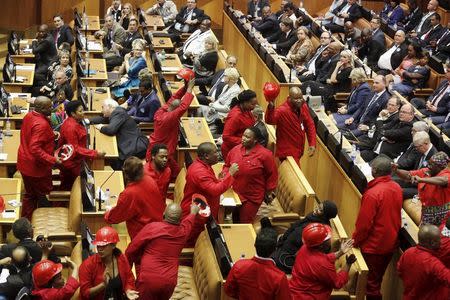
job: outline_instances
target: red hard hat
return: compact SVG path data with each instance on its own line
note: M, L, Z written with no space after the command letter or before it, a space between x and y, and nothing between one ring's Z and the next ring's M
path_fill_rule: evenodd
M3 212L4 211L6 206L5 201L5 200L1 195L0 197L0 212Z
M44 286L48 284L52 278L61 272L63 268L62 264L58 263L55 263L49 260L42 260L35 264L35 265L32 270L32 275L34 286L39 288Z
M264 84L263 91L266 101L270 102L274 101L279 94L280 90L280 86L278 84L270 82L267 82Z
M318 223L311 223L306 226L303 230L302 235L302 240L304 244L308 247L313 247L318 246L324 242L330 239L332 235L332 231L330 226Z
M115 244L119 242L119 236L116 230L113 228L109 226L105 226L98 230L95 236L95 240L93 242L94 245L101 246L105 246L109 244Z
M195 74L191 69L187 68L183 68L178 71L177 76L178 77L181 79L184 79L185 81L189 81L194 78L195 78Z
M200 215L206 218L210 216L211 212L210 208L206 199L203 195L199 194L193 194L192 198L192 202L199 206L200 209L199 214Z

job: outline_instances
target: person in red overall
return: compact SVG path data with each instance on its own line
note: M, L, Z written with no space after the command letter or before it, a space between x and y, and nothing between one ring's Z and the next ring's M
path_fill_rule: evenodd
M243 300L250 300L254 299L263 300L270 300L274 299L281 300L291 300L288 282L285 274L276 267L275 263L270 257L275 249L277 241L277 234L275 230L271 228L262 228L260 232L257 236L255 242L256 255L250 259L241 259L235 262L228 275L225 283L224 290L227 295L236 299Z
M130 266L126 257L115 245L120 241L119 236L116 230L108 225L98 230L96 234L93 243L97 248L97 253L90 256L82 262L79 272L80 282L80 298L83 300L93 299L91 300L116 299L138 299L138 294L135 290L135 279Z
M239 167L239 172L236 176L232 186L234 191L239 195L242 205L239 209L238 214L240 223L252 223L262 202L266 199L271 200L273 192L277 186L278 178L278 173L273 156L271 151L263 147L258 142L261 138L261 134L258 128L254 127L250 127L244 131L241 144L234 147L228 154L226 158L223 172L224 174L233 163L237 163Z
M51 99L41 96L34 101L35 110L30 112L24 117L20 133L20 143L18 151L17 164L17 168L21 173L25 188L25 193L22 203L22 216L31 219L34 210L39 206L51 206L46 196L52 189L52 169L53 165L61 163L61 160L53 155L55 143L55 135L52 129L48 118L51 114L52 104Z
M84 118L84 113L82 103L79 101L70 101L65 106L65 110L68 117L61 126L60 131L60 137L58 141L58 148L65 144L71 144L74 148L74 155L68 160L63 162L60 167L61 183L61 190L71 190L74 181L80 174L81 166L83 159L93 159L97 157L101 158L105 156L105 152L100 152L93 150L87 148L87 131L82 122Z
M181 208L178 204L172 203L165 210L163 222L154 222L146 225L129 245L126 251L126 255L130 263L140 265L136 283L139 294L139 299L154 300L168 300L172 295L177 283L179 257L191 230L196 216L199 211L199 207L195 204L191 204L190 209L190 215L181 221Z
M447 268L450 268L450 215L448 215L446 220L439 228L441 235L441 244L437 255Z
M164 204L167 197L167 190L171 180L171 170L168 166L168 160L169 156L167 147L163 144L154 144L151 151L151 160L147 161L144 167L144 174L149 176L154 179L160 191L161 197Z
M450 299L450 269L445 266L435 255L440 245L440 232L437 226L427 224L420 227L418 235L419 245L407 249L400 258L397 265L398 273L403 282L404 287L403 300L414 300L418 299L423 300Z
M70 300L75 293L79 286L78 277L78 266L66 256L66 260L72 270L71 274L65 284L61 272L63 268L62 264L53 262L45 259L39 262L32 268L32 273L34 289L32 291L33 299L50 300Z
M289 283L291 295L293 299L311 300L327 300L329 299L333 289L340 289L349 281L349 271L352 264L356 261L356 257L352 254L346 257L346 265L337 273L335 266L335 261L350 250L353 244L353 240L348 240L341 243L340 250L334 253L329 253L331 249L331 241L332 231L330 226L319 223L311 223L305 227L302 233L302 237L303 245L300 249L297 254L292 272L292 277Z
M273 101L269 101L265 115L266 124L276 125L276 137L277 145L275 155L282 161L288 156L292 156L298 164L304 152L305 136L305 132L309 143L308 155L311 156L314 154L316 147L316 132L314 122L310 115L308 106L304 99L300 88L296 87L291 87L289 91L289 98L280 106L276 109Z
M257 105L256 93L251 90L244 90L237 96L239 97L233 99L230 105L230 110L225 120L222 138L223 142L221 146L222 157L225 159L232 148L240 144L243 132L248 128L254 125L256 120L252 112L252 111Z
M228 171L223 178L219 179L216 176L211 166L218 162L219 155L216 146L209 142L204 142L199 145L197 151L197 158L190 166L187 171L186 178L186 182L184 190L184 195L181 206L183 212L182 217L183 219L188 216L193 195L197 193L203 195L208 201L211 211L211 216L217 220L218 216L220 201L220 195L230 188L233 183L235 174L238 172L239 167L235 163L230 166ZM195 221L194 227L185 247L194 247L199 234L203 231L204 225L209 218L198 216Z
M380 290L383 276L387 267L398 244L398 233L401 227L401 211L403 202L402 191L401 187L391 179L392 164L392 160L385 156L379 156L371 162L373 180L369 182L366 190L362 196L360 211L357 218L353 235L355 246L360 248L363 256L369 269L366 292L368 300L375 299L382 299Z
M178 90L167 102L167 103L157 110L154 116L154 130L150 137L150 142L147 150L146 159L149 162L151 158L151 150L154 144L163 144L167 146L169 153L169 159L168 164L172 172L172 179L174 180L178 174L180 169L175 158L179 135L180 127L180 119L187 111L194 97L192 90L195 83L194 76L194 72L189 69L181 69L177 75L184 80L185 85Z
M125 221L131 241L145 225L149 223L162 220L165 204L161 200L160 192L154 180L149 176L144 174L144 167L140 159L132 156L125 160L123 168L123 172L126 183L126 187L124 191L120 193L116 206L106 212L104 218L106 223L113 224L117 224Z

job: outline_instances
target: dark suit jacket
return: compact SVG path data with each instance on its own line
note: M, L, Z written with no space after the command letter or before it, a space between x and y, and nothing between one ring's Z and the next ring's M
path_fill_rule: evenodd
M386 46L386 40L384 32L383 32L380 27L372 36L372 40L376 41L380 44L385 48Z
M389 125L391 125L390 129L385 129L381 131L381 136L394 143L387 142L389 141L384 141L381 146L380 153L385 154L390 157L393 158L397 157L400 153L405 151L412 140L411 131L412 126L412 122L402 122L398 119Z
M127 33L125 38L122 44L121 44L123 47L124 48L120 51L122 56L124 56L132 51L132 42L137 39L143 39L143 38L139 31L137 31L131 35L128 33Z
M434 28L433 27L424 40L420 39L419 38L419 42L422 47L429 46L431 41L436 41L444 34L445 30L440 23L439 25ZM424 33L427 34L427 32Z
M198 20L198 21L197 25L191 26L189 26L189 32L194 32L197 28L200 23L205 16L204 13L205 12L201 9L195 8L193 11L192 15L191 20ZM176 16L175 20L177 20L175 21L184 25L186 20L184 17L184 15L187 9L187 6L185 6L181 8L179 12Z
M427 18L424 22L421 28L420 32L417 32L417 36L419 37L421 36L428 31L431 27L431 16L433 15L431 15L427 17ZM422 15L422 17L417 24L416 28L420 23L421 19L426 15L426 13Z
M399 65L400 65L404 58L407 54L407 48L408 46L405 41L404 43L401 44L399 48L395 50L393 54L391 56L391 65L394 71Z
M358 53L358 57L362 59L367 58L367 65L372 69L377 66L378 61L380 57L386 50L383 44L381 44L372 37L372 39L366 43L359 49ZM384 35L383 38L384 40Z
M33 264L38 262L41 260L42 256L42 248L38 245L36 241L35 241L30 238L31 239L26 239L19 241L16 245L15 243L3 245L0 252L0 259L2 259L6 257L10 257L12 256L12 252L17 246L21 246L25 247L28 251L31 257L32 261ZM49 255L49 260L52 260L54 262L59 263L60 259L53 253L55 252L51 252Z
M209 87L214 86L219 79L223 78L224 69L220 69L222 70L219 70L212 75L207 77L195 78L195 84L198 85L211 86Z
M401 155L397 161L398 167L399 169L408 170L413 170L415 166L420 159L421 157L421 153L417 151L413 144L411 143L407 148L403 154Z
M275 15L274 16L273 14L268 17L264 17L261 22L258 23L254 28L262 34L264 38L265 38L274 34L278 33L280 30L279 23Z
M51 34L47 34L47 37L39 41L33 41L32 44L32 52L36 55L36 59L35 59L37 66L38 64L37 68L44 67L42 66L48 67L55 58L57 55L57 51L54 42L53 38Z
M276 52L281 55L286 56L288 53L293 44L297 41L297 37L296 30L292 29L286 37L286 33L282 32L281 33L279 39L275 42L276 46Z
M368 83L364 82L355 88L354 93L350 95L348 99L347 110L347 114L353 114L359 107L363 105L371 93L370 87L369 87Z
M345 22L348 21L354 22L360 18L362 17L361 9L359 5L355 3L349 8L350 9L346 12L350 15L349 16L348 18L345 18ZM333 11L333 14L337 15L347 4L347 1L345 1L338 7Z
M368 107L370 102L375 94L376 93L372 92L365 102L352 116L355 121L359 124L368 124L375 121L380 111L385 108L387 103L390 96L389 92L386 90L379 96L375 102L374 102ZM367 109L367 115L362 118L365 113Z
M437 110L435 113L438 115L445 115L448 111L448 104L450 101L450 93L446 93L441 99L437 105ZM431 102L432 102L435 97L436 96L443 90L441 89L445 89L448 82L447 80L443 80L438 87L434 90L433 94L429 96L427 100Z
M71 45L73 45L74 41L73 33L71 28L67 25L65 24L60 28L59 33L58 37L56 34L57 29L52 30L51 33L52 36L55 40L55 36L57 39L57 44L58 48L63 42L66 42L70 44Z
M420 22L421 19L423 15L422 12L418 6L412 13L405 18L403 22L404 22L405 26L404 25L405 32L409 32L415 28Z
M420 161L423 155L419 153L420 154L417 160L416 162L415 160L414 168L412 169L416 170L427 166L428 164L429 159L435 154L439 151L434 147L434 144L431 149L426 156L424 162L427 162L420 165Z
M450 31L449 29L445 29L442 31L442 35L438 42L436 46L436 55L443 60L446 60L449 56L450 58Z
M259 1L256 6L253 1L254 0L250 0L247 5L247 15L251 15L253 17L258 6L259 10L257 14L258 18L262 16L262 10L264 6L269 6L269 1L267 0L259 0Z
M316 81L322 83L326 83L326 79L329 79L331 74L334 70L339 59L340 54L338 53L330 58L324 59L323 60L322 56L318 62L316 62Z

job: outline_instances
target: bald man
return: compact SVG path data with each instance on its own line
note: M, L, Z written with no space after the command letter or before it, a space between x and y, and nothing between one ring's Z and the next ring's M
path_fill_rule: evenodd
M181 221L182 210L178 204L172 203L167 206L165 210L163 222L154 222L145 226L133 240L128 247L125 253L131 265L134 263L140 265L138 271L136 285L139 294L139 298L150 300L168 300L171 296L177 284L178 265L179 256L189 235L199 210L197 205L191 204L190 209L190 215Z
M40 73L42 74L47 72L47 68L51 63L57 56L57 50L52 35L48 34L48 25L44 24L40 26L36 34L36 38L32 42L32 53L36 56L35 60L36 64L36 73Z
M437 226L431 225L423 225L419 230L418 237L419 241L419 245L410 248L404 252L397 265L398 272L403 281L404 286L403 299L421 299L425 300L440 299L450 299L450 270L434 255L440 246L441 242L440 232Z
M20 133L20 143L18 151L17 167L22 176L25 187L25 193L22 203L22 216L31 220L32 212L39 206L50 206L46 196L52 189L52 167L56 164L61 164L60 158L54 158L55 135L51 127L48 117L51 113L52 107L52 101L46 97L40 96L34 101L35 110L30 112L24 117Z
M316 146L316 135L315 126L309 112L309 109L303 97L303 95L299 87L291 87L289 91L289 96L285 102L275 110L274 102L269 102L265 115L266 123L276 125L276 134L277 144L275 156L282 161L288 156L293 156L298 164L304 152L305 136L307 137L309 146L308 151L309 157L314 154Z

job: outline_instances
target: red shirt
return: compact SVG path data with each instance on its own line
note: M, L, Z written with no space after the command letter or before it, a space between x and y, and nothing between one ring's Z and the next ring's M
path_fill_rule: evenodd
M159 190L155 182L151 177L144 175L141 181L129 183L120 195L116 206L106 212L104 219L108 224L117 224L125 221L130 238L133 239L144 226L149 223L162 220L165 207L165 203L162 204Z
M140 270L138 274L137 283L140 294L138 295L142 299L147 299L146 295L142 295L140 285L147 286L157 289L157 287L170 285L174 289L177 283L179 259L180 254L190 233L196 215L191 214L178 225L172 224L164 221L147 224L129 245L126 251L126 256L131 264L140 264Z
M444 264L447 268L450 268L450 229L446 228L445 223L439 227L439 228L441 232L441 244L437 254L437 256Z
M235 175L235 179L233 183L233 189L239 196L242 202L249 201L260 204L263 200L266 191L270 191L276 189L278 178L278 174L272 152L265 148L260 144L256 144L254 148L246 155L246 149L241 145L235 146L228 154L224 167L224 171L227 171L231 164L236 163L239 165L239 172Z
M398 239L398 235L401 225L401 212L403 201L401 188L389 175L378 177L369 182L366 190L362 197L360 210L357 218L353 235L354 243L355 247L360 247L363 253L380 254L385 254L392 253L396 248Z
M432 251L419 245L408 249L407 249L401 257L397 265L398 272L403 281L404 288L403 297L404 300L414 300L418 299L423 300L450 299L450 270L436 257L432 253Z
M192 93L187 93L184 87L178 90L169 100L166 104L157 110L154 116L154 131L150 136L150 143L147 151L146 158L147 162L151 160L151 153L152 145L157 144L164 144L168 147L168 151L170 156L175 153L178 143L180 124L180 119L189 107L194 97ZM170 103L176 99L181 99L180 105L172 111L168 111Z
M231 297L241 300L251 300L255 299L262 300L291 300L289 289L288 282L285 274L276 267L274 261L270 259L254 257L251 259L241 259L234 264L226 280L224 288L226 294Z
M67 168L80 168L81 163L84 158L88 158L92 159L96 157L97 151L86 148L87 144L87 132L84 126L78 122L72 117L68 117L61 126L60 131L60 137L58 143L58 148L65 144L71 144L74 148L74 155L67 161L63 162L63 166Z
M152 163L153 162L149 161L144 165L144 173L154 179L155 183L156 182L160 192L162 198L164 203L167 196L167 190L170 183L171 177L171 170L170 168L166 166L162 172L159 171L154 168Z
M333 289L341 289L348 281L349 277L348 272L342 271L336 272L335 265L336 257L334 253L326 254L316 250L310 249L304 245L303 245L297 254L292 272L292 277L289 283L292 299L313 300L327 300L329 299Z
M441 206L447 204L450 200L450 169L446 168L439 172L435 177L447 177L448 181L447 187L430 184L422 183L418 183L418 189L419 197L423 206ZM423 168L418 170L414 170L409 172L411 176L418 176L422 178L427 178L432 177L426 173L430 170L427 168Z
M98 254L94 254L83 261L81 265L79 270L80 284L80 298L82 299L104 300L104 292L99 293L93 298L90 297L89 294L90 289L105 281L104 279L105 266L101 260L100 256ZM120 278L122 282L122 286L124 294L128 290L135 290L135 279L133 273L131 272L131 268L125 255L121 254L116 256Z
M290 104L289 99L287 101L277 108L272 108L268 107L265 113L265 119L268 124L276 125L276 139L277 143L275 156L283 158L289 156L293 156L298 161L303 154L304 150L305 136L305 131L310 146L316 146L316 134L314 122L311 117L306 103L303 104L299 112Z
M54 134L49 121L46 116L33 110L25 115L20 132L20 145L18 150L17 169L24 175L32 177L42 177L51 176L51 170L56 161L54 154Z
M192 202L192 196L194 193L198 193L202 195L206 198L211 209L211 214L217 221L220 202L220 195L230 188L234 180L228 172L222 180L217 178L211 166L207 164L198 158L197 158L187 170L186 178L186 182L184 190L184 197L181 203L181 205L183 212L183 217L187 216L190 212L190 206Z
M255 118L251 111L245 111L241 110L240 106L236 104L229 112L225 120L224 128L222 137L223 141L221 148L222 154L225 159L228 153L232 148L241 143L241 139L243 134L245 130L255 124Z
M65 285L61 289L55 288L45 288L41 289L36 287L32 292L33 296L37 299L47 300L70 300L75 293L79 286L79 282L74 278L70 276L67 281Z

